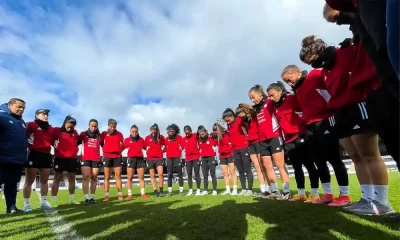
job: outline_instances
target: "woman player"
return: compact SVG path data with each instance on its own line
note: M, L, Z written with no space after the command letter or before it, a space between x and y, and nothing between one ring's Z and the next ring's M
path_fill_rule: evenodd
M247 138L249 146L248 146L250 158L256 171L258 179L260 186L261 196L270 196L270 188L266 174L260 156L261 149L260 148L260 140L256 113L254 109L249 106L243 109L243 104L239 104L235 111L238 117L241 117L246 123L245 125L247 133ZM251 111L246 113L246 110Z
M51 189L52 197L52 203L53 207L57 207L57 196L59 189L59 185L63 177L63 172L68 172L69 203L72 204L81 204L74 199L75 188L76 182L76 173L79 166L78 159L77 160L78 147L81 143L81 141L78 132L74 129L77 123L75 119L68 115L65 119L61 128L54 128L54 149L55 155L54 162L54 171L55 171L53 184Z
M189 189L187 196L193 195L193 172L194 170L197 190L195 195L197 196L201 195L201 183L200 170L201 166L199 146L196 133L192 133L192 130L190 126L186 125L184 128L185 137L183 137L182 142L182 147L185 151L185 164L186 166Z
M148 167L151 179L151 183L156 197L164 197L163 189L164 181L163 175L164 167L163 150L165 145L165 140L164 136L160 135L160 131L158 125L154 123L150 128L150 135L146 136L145 141L147 148L147 167ZM159 179L159 185L160 191L157 190L157 185L155 177L155 171L156 169Z
M239 117L237 117L235 113L232 109L228 108L223 112L222 117L227 124L233 151L233 158L237 169L239 173L239 177L241 184L242 190L240 195L250 196L254 195L252 190L254 178L253 174L251 170L251 161L249 156L248 147L248 142L244 130L245 122ZM246 189L246 177L248 185Z
M172 189L173 171L174 167L178 175L179 181L179 194L183 196L183 182L182 163L181 159L182 153L182 137L178 134L180 133L180 129L176 124L172 124L167 127L167 135L168 135L165 139L165 149L167 160L166 158L167 163L168 181L168 196L172 196Z
M237 178L235 169L235 165L233 159L233 152L229 134L226 129L216 122L213 127L213 132L212 136L213 140L217 142L220 164L224 179L226 190L220 195L232 195L237 196ZM232 193L230 189L230 185L229 172L232 179L233 186Z
M101 133L103 152L104 176L104 187L105 193L104 202L109 202L109 194L110 184L109 184L112 168L114 168L114 176L116 181L116 185L118 192L118 200L123 200L122 188L121 175L123 163L122 156L121 154L123 150L123 140L124 142L123 134L117 130L117 121L113 119L108 119L108 130Z
M23 212L31 212L32 210L30 203L30 197L32 190L32 185L34 182L39 169L40 181L41 200L40 205L43 210L48 210L52 208L47 204L48 187L48 181L53 163L51 152L53 129L48 122L48 118L50 110L46 109L40 109L35 112L35 120L27 124L27 134L29 146L28 157L28 164L26 167L25 183L23 188L24 202Z
M145 192L144 172L146 167L146 162L144 158L143 152L146 148L146 144L143 138L141 138L138 131L139 131L138 127L134 124L130 129L130 136L125 139L123 145L125 149L128 149L127 156L127 172L128 176L127 179L127 183L128 195L125 200L132 200L132 182L134 174L136 170L139 180L140 190L141 194L141 198L145 199L148 198Z
M217 161L215 157L216 156L215 149L216 143L209 135L207 131L204 126L200 125L197 133L198 137L201 159L202 173L203 171L204 190L201 195L208 195L208 178L209 174L211 175L213 188L212 195L215 196L217 195L217 187L216 170L216 166L218 165Z
M318 198L319 176L316 168L309 153L307 143L305 140L305 127L306 125L304 121L301 117L302 110L299 105L295 95L288 93L285 88L282 82L278 81L269 85L267 89L267 94L274 103L274 112L279 124L280 125L285 137L285 145L286 153L292 164L294 171L298 192L293 198L289 199L289 201L302 201L311 202ZM305 191L305 178L302 166L304 165L308 172L311 185L311 195L307 198Z
M370 194L364 202L364 198L354 206L347 208L349 211L360 214L373 215L381 215L395 213L388 201L388 180L387 169L380 154L377 134L373 130L368 118L368 112L364 101L369 93L380 87L380 82L372 63L368 65L365 59L356 59L355 53L359 53L358 57L369 59L366 54L361 55L364 50L361 45L357 50L353 44L340 48L330 47L321 39L313 35L303 38L303 45L300 55L301 60L306 63L311 64L315 68L323 68L321 73L324 78L327 89L331 97L328 102L328 107L332 109L336 112L337 130L340 142L354 163L358 179L360 183Z
M268 99L261 85L254 85L249 91L249 98L255 105L253 106L257 113L257 117L261 146L261 158L266 169L270 185L272 190L270 196L264 196L267 198L271 197L272 198L281 199L285 200L290 198L289 178L285 164L283 148L284 148L281 130L279 125L273 112L273 104L272 100ZM283 194L279 191L276 179L275 171L272 162L272 158L280 172L281 179L283 186Z
M302 117L306 124L306 140L308 144L310 153L317 167L319 175L324 193L322 197L314 200L313 204L331 204L332 206L341 205L347 205L349 200L348 196L346 196L346 191L348 194L348 179L347 170L341 159L339 149L339 142L337 137L334 132L334 115L327 106L327 100L330 96L326 89L323 78L321 75L321 70L314 69L309 73L306 71L301 71L296 65L289 65L283 69L281 77L288 85L292 87L302 110ZM330 170L328 169L327 161L332 165L340 190L343 193L340 198L334 199L332 191Z
M100 151L100 143L102 142L101 135L98 128L98 121L94 119L89 120L89 125L88 129L80 134L80 138L82 142L81 169L83 177L82 187L84 195L84 204L96 204L95 195L97 184L97 178L99 171L102 166L101 156ZM90 182L90 199L88 193L89 191L89 180Z

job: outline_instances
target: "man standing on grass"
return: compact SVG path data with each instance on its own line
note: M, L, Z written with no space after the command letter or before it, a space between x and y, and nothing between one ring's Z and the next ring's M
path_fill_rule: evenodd
M25 108L25 103L22 99L13 98L7 103L0 105L0 185L4 183L4 193L6 202L7 212L12 214L22 212L22 211L16 208L17 184L21 178L23 168L27 161L27 150L28 144L26 134L26 124L22 118Z

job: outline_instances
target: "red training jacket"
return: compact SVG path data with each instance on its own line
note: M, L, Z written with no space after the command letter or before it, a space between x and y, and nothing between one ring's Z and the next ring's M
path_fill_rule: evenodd
M101 156L100 151L100 145L102 141L102 135L101 135L97 138L90 138L85 131L80 134L80 138L82 141L82 150L81 159L83 160L96 161L100 161Z
M122 156L121 154L123 150L123 144L124 138L122 133L116 130L111 136L107 131L102 132L103 146L103 156L107 158L118 158Z
M199 140L199 144L200 152L201 157L211 157L216 156L216 155L215 151L213 147L216 146L216 142L210 137L206 140L208 141L202 142L204 141Z
M197 136L195 132L193 135L192 133L189 137L187 136L183 137L182 142L182 147L185 151L185 161L190 161L201 158L200 157L199 144L198 145Z
M54 140L55 155L53 155L57 158L77 158L78 148L78 142L80 141L80 137L77 131L75 129L72 135L66 132L62 132L60 128L56 127L58 128L54 128L54 135L53 135L55 142Z
M257 119L251 119L249 123L246 125L247 129L247 139L249 143L249 144L253 144L259 142L259 133Z
M51 146L52 146L54 142L53 143L54 128L51 126L46 130L40 128L38 124L34 122L28 122L27 127L26 133L28 140L28 148L35 151L45 153L50 153L51 151Z
M231 138L229 133L224 133L222 138L219 142L218 140L216 141L217 143L219 155L220 158L227 158L232 157L233 153L233 150L231 142Z
M280 106L274 106L275 113L276 117L284 135L285 143L291 142L298 138L300 134L304 133L306 124L305 123L301 116L302 112L296 96L292 94L287 94L285 99Z
M317 69L312 69L308 74L301 85L296 90L296 95L300 106L303 111L302 117L308 125L309 124L326 119L334 115L328 107L327 104L330 98L330 94L328 92L322 75L321 74L321 70Z
M163 148L165 144L165 139L163 135L160 135L160 138L158 142L156 144L153 140L152 136L148 135L145 139L145 143L147 148L147 160L158 160L163 159Z
M276 138L277 137L281 137L281 130L278 122L274 113L274 107L273 103L271 99L267 99L263 105L260 112L257 115L258 126L259 132L259 139L260 141L264 141L268 139Z
M244 131L245 127L245 123L241 117L235 117L235 119L233 123L229 124L227 124L230 137L231 145L232 143L232 147L233 151L249 147L248 146L248 142Z
M141 151L146 149L146 144L144 139L140 137L137 141L134 140L129 137L124 140L123 145L124 149L128 149L127 156L129 158L143 158L144 156L143 152L144 151Z
M165 147L166 157L169 158L181 158L182 154L182 136L178 135L177 135L175 140L172 140L168 137L165 138Z

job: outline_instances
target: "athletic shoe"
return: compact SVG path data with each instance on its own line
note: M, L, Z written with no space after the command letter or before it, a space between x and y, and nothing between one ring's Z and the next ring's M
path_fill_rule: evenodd
M280 191L276 191L274 192L273 192L270 194L270 198L275 199L283 198L282 197L282 193L281 195Z
M288 192L286 193L284 193L280 196L282 197L276 198L279 200L286 200L290 199L290 193Z
M270 197L271 193L267 192L264 192L261 197L261 198L266 199L271 199L271 195Z
M203 195L208 195L208 191L204 191L200 194Z
M43 210L52 210L52 207L47 204L43 204L39 207Z
M168 192L168 196L172 196L173 195L172 192Z
M246 196L253 196L253 191L251 190L247 190L247 192L243 195Z
M384 217L384 220L389 222L394 223L400 224L400 215L396 214L392 215L388 215Z
M369 205L370 200L368 200L363 198L362 197L359 201L355 202L352 204L348 206L343 207L343 209L347 211L351 211L353 209L364 208L364 205Z
M303 201L306 203L314 203L312 202L318 201L320 200L320 196L318 195L316 195L310 194L307 199L308 200Z
M240 193L239 194L240 196L244 196L247 192L247 190L246 189L242 189Z
M233 189L231 193L232 196L237 196L238 194L237 189Z
M339 207L349 206L347 205L351 204L351 200L349 196L344 196L340 195L339 197L335 199L330 203L329 202L328 206Z
M6 213L11 214L25 213L24 212L24 211L17 208L18 207L12 206L9 210L8 209Z
M85 199L83 203L85 205L89 205L90 204L90 200L89 199Z
M359 207L361 208L355 208L349 211L356 214L365 215L386 215L390 214L395 213L395 212L389 203L387 204L383 204L375 200L371 201L369 201L369 204L366 204L362 206Z
M223 193L220 194L222 195L230 195L231 194L230 190L226 189Z
M321 198L312 202L314 204L327 204L331 203L334 199L333 194L324 194Z
M70 199L69 202L69 204L74 205L79 205L81 204L77 201L73 199Z
M149 197L145 194L142 194L141 197L143 199L147 199Z
M29 206L24 206L23 210L25 213L32 212L32 208Z
M303 202L307 201L307 197L304 195L297 194L295 195L287 201L291 201L289 202L303 201Z
M187 196L189 196L193 195L193 191L194 190L190 189L187 194Z
M133 199L132 195L128 195L125 199L126 200L132 200Z
M216 196L218 194L216 190L213 190L212 193L213 196Z
M110 200L109 197L110 196L105 196L103 202L108 202Z
M90 204L95 204L98 202L93 198L92 197L89 201Z
M118 195L118 200L124 200L123 197L123 195Z
M162 192L159 192L158 196L160 197L164 197L166 195Z
M196 196L200 196L202 194L200 189L197 189L195 195Z

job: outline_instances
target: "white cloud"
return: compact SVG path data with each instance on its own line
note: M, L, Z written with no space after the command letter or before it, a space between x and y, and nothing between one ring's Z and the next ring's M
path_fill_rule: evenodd
M0 31L0 73L1 85L0 94L5 102L11 96L18 96L27 100L28 106L26 118L31 118L34 110L49 102L58 109L59 116L53 116L52 123L59 126L62 116L72 112L78 120L78 129L85 129L89 119L96 118L101 122L102 129L106 129L106 120L111 117L118 120L120 130L127 136L131 124L137 124L142 130L141 135L147 135L149 126L155 122L163 129L173 121L182 127L187 124L194 129L201 124L210 127L226 107L234 107L240 102L247 101L247 90L257 82L265 85L279 79L280 70L288 64L299 64L298 55L301 39L310 34L318 34L331 43L337 43L350 34L347 29L326 23L321 16L323 1L316 0L280 1L221 1L203 0L182 2L170 6L154 5L146 1L130 1L126 3L128 15L110 4L102 5L93 4L78 9L60 4L59 9L44 11L38 7L31 7L28 16L23 16L0 3L0 28L5 29ZM134 102L136 98L157 98L162 98L162 103L140 104ZM18 57L18 66L13 68L5 67L9 56ZM57 77L57 82L49 82L44 73Z

